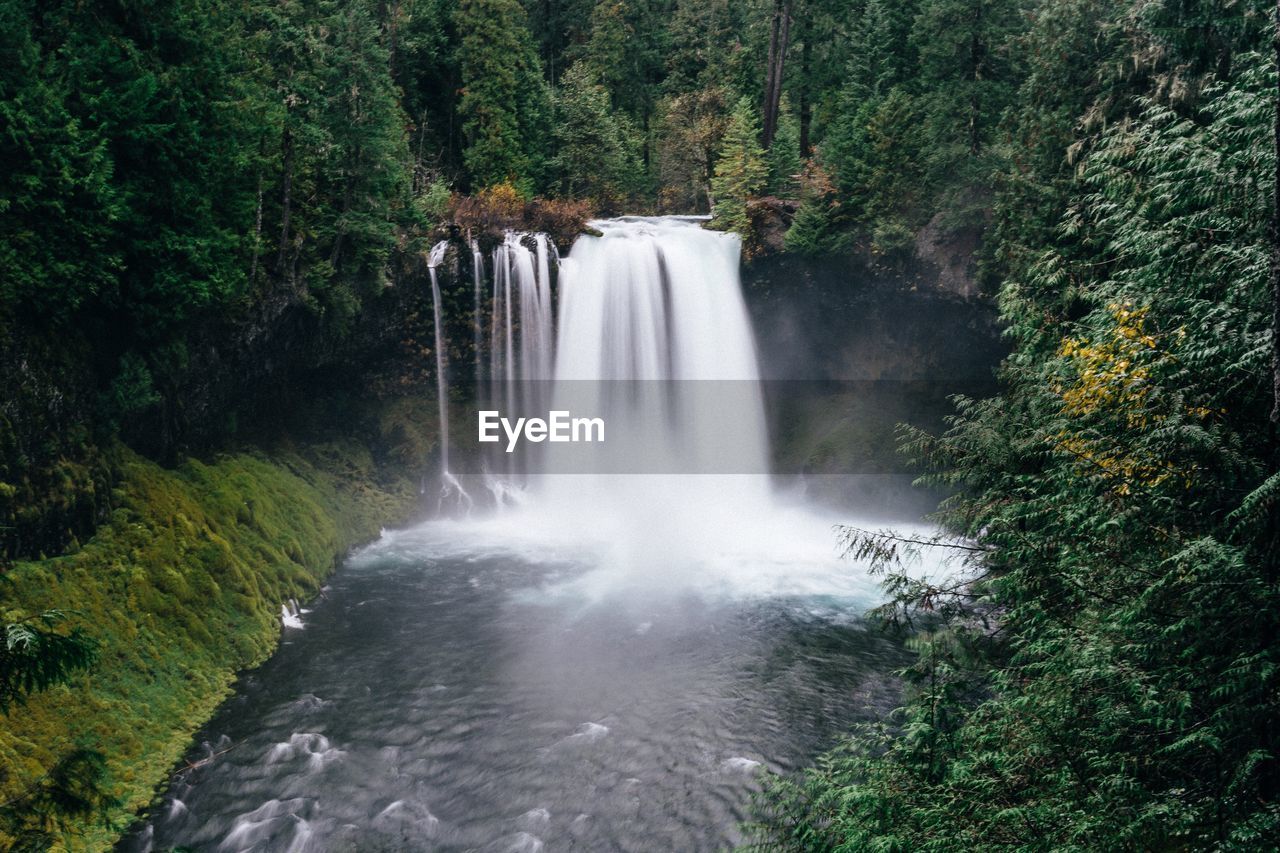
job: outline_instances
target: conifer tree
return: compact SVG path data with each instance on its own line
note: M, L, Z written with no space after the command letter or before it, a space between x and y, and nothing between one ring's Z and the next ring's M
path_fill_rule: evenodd
M82 303L113 287L122 248L112 239L114 223L124 212L119 190L112 181L113 167L106 140L72 111L64 80L41 72L52 60L35 36L38 5L32 2L0 4L0 44L4 44L4 60L0 65L0 197L0 266L6 271L0 278L0 320L17 307L65 323Z
M608 92L600 82L593 66L585 61L578 61L564 74L554 98L555 118L553 136L556 152L551 164L555 184L560 193L568 197L592 197L601 201L620 199L636 189L640 171L633 131L628 127L624 116L615 115L610 108Z
M730 118L719 152L712 182L714 223L720 228L735 232L745 237L749 234L750 224L747 212L747 202L764 190L768 174L768 167L759 140L759 128L754 105L750 99L743 97L737 103Z
M961 158L981 154L998 119L1012 97L1016 70L1007 45L1018 29L1021 0L923 0L911 34L911 45L919 55L920 85L929 95L928 125L934 144L952 150L949 157L938 158L939 171L953 170Z
M839 228L839 203L835 188L829 177L817 162L811 160L801 177L800 186L801 203L785 236L785 247L787 251L810 255L819 255L837 250L846 246L845 236Z
M779 111L777 131L772 143L767 152L768 174L768 191L772 194L785 198L795 198L799 191L799 179L803 164L800 152L799 135L799 125L791 110L789 100L784 96Z
M441 175L454 180L462 174L461 139L456 114L460 86L454 44L456 40L453 17L456 0L397 0L389 6L387 28L393 31L395 50L390 58L393 74L402 94L401 105L409 122L409 148L413 163L413 191L422 193L431 181Z
M598 0L591 11L589 37L579 48L567 50L567 57L587 62L595 68L600 82L608 91L612 107L625 113L634 122L643 128L651 115L664 65L667 37L667 23L663 18L661 0Z
M389 53L369 3L347 2L336 5L328 25L332 33L331 55L325 69L326 98L324 119L330 142L320 172L330 189L331 201L321 209L326 219L321 239L328 251L327 265L349 281L375 284L393 243L396 220L405 216L409 184L407 142L404 131L406 123L390 72Z
M536 51L528 31L525 13L517 0L460 0L454 19L459 35L458 57L462 94L458 108L465 140L464 161L474 189L511 180L530 193L540 187L548 122L548 97Z
M903 427L903 448L956 493L936 517L946 531L923 546L952 560L948 581L920 580L908 565L921 549L869 531L850 531L851 553L888 571L889 617L928 615L930 630L913 639L919 658L905 673L909 693L892 726L866 725L804 776L775 784L762 849L1107 849L1111 848L1271 850L1280 831L1280 731L1279 571L1280 486L1270 412L1271 287L1276 70L1262 33L1221 56L1164 29L1169 19L1212 24L1211 32L1248 32L1258 12L1244 4L1150 3L1136 16L1090 0L1044 7L1025 48L1034 65L1008 121L1016 139L1032 141L996 211L1002 323L1013 348L1001 371L1002 391L988 400L962 399L949 428L939 436ZM1136 54L1150 61L1143 74L1124 64ZM1205 62L1226 75L1217 80L1194 72Z
M730 0L677 0L670 22L670 47L667 58L666 92L673 95L745 82L742 64L749 61L741 47L747 27L744 19L748 9L746 4L735 3Z
M890 88L907 80L914 66L915 52L910 41L911 29L916 16L917 0L867 0L857 26L857 34L853 44L853 55L849 62L849 80L861 98L880 97L886 94Z

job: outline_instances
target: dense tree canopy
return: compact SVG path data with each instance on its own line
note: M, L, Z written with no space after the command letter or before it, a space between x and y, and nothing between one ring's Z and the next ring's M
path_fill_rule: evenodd
M907 431L904 447L956 493L940 516L948 531L930 546L952 554L957 577L950 582L915 582L905 551L890 534L850 530L852 551L880 562L896 595L890 615L924 619L908 702L889 724L861 729L802 779L774 784L756 840L764 849L1271 849L1280 830L1277 655L1277 450L1270 412L1275 75L1262 4L1147 3L1131 7L1079 0L1038 8L1030 31L1018 37L1027 69L1013 98L1000 121L1020 148L999 160L990 262L1013 352L1003 368L1004 392L990 400L961 400L953 426L939 437Z
M765 187L769 169L758 139L760 132L751 102L744 97L738 102L730 116L721 144L711 185L714 194L717 219L723 222L725 227L746 236L750 226L746 206L749 199L760 195Z
M261 319L298 306L337 341L388 286L395 260L415 254L449 212L452 191L503 199L513 210L539 194L629 211L714 212L714 226L748 233L750 201L768 193L800 202L784 244L793 253L862 252L874 261L911 255L922 233L972 235L980 283L998 304L1011 348L996 398L964 401L945 434L903 436L929 476L955 491L940 518L961 579L942 587L914 583L883 535L851 531L855 552L881 560L901 615L924 616L906 704L886 725L858 732L805 777L774 784L756 838L765 847L823 850L1021 848L1269 849L1280 834L1278 510L1280 455L1270 419L1274 218L1275 8L1258 0L109 0L2 0L0 7L0 349L0 555L29 552L37 487L110 490L78 454L122 431L171 429L182 413L178 388L202 333L253 336ZM88 664L88 646L51 616L1 613L8 637L0 661L0 710Z

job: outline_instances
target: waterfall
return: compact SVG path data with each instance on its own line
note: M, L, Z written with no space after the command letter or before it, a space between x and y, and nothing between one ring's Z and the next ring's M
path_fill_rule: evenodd
M438 412L441 454L441 483L440 506L444 506L446 500L459 499L469 508L472 503L470 496L451 472L449 455L450 445L448 384L446 349L447 343L443 323L442 297L436 269L444 260L449 244L448 240L437 243L431 250L428 261L428 269L432 292L434 339Z
M442 301L437 272L437 268L443 261L449 245L448 241L441 241L434 246L429 254L428 269L432 291L434 340L436 367L437 396L441 441L441 462L442 474L447 476L449 471L449 440L447 382L445 348L446 344L442 321Z
M465 530L574 559L587 548L598 568L574 583L587 596L697 588L708 593L762 595L819 593L862 584L836 561L830 527L838 518L776 496L770 480L770 453L757 352L739 277L740 243L736 236L704 229L696 216L592 221L593 233L580 236L562 260L545 236L510 233L491 252L491 289L486 293L479 278L472 281L482 348L487 347L487 376L477 392L481 409L546 417L551 410L604 419L608 436L602 443L535 443L523 457L494 444L477 445L485 464L477 478L492 493L499 510L459 522ZM476 271L485 261L471 245Z
M491 378L504 386L498 399L508 399L516 392L515 383L550 379L553 361L554 332L548 240L544 234L532 235L536 251L531 251L525 244L526 235L510 231L493 253L494 282L493 295L493 315L490 334L491 352Z
M538 380L551 378L554 358L554 322L551 287L551 257L555 250L544 233L534 234L536 261L535 281L531 283L532 297L531 318L523 323L523 328L532 330L532 335L527 335L521 340L529 347L531 368L526 378Z
M738 274L740 245L737 237L701 228L699 218L600 220L592 224L603 236L581 236L563 265L561 277L561 319L555 376L558 396L567 387L569 399L585 395L613 397L594 402L613 427L606 452L628 462L620 469L637 473L764 473L768 471L766 427L755 346Z
M492 299L488 325L489 375L484 407L515 415L544 416L551 408L603 417L611 425L607 444L597 448L543 446L516 458L496 447L486 456L487 484L501 504L532 475L539 493L570 490L608 504L620 485L590 475L627 474L678 476L685 474L756 475L749 483L740 477L729 483L706 479L696 485L698 492L730 487L736 495L762 497L767 490L768 450L755 347L738 275L740 244L736 237L703 229L698 218L666 217L593 221L599 236L582 235L563 261L545 235L509 232L492 253ZM558 321L552 294L552 264L559 270ZM664 483L667 493L688 494L690 484ZM586 481L552 480L550 475L587 475ZM479 304L480 280L473 281Z
M550 515L565 515L568 524L605 532L617 550L614 563L620 567L643 565L646 581L665 584L671 578L654 566L676 567L721 558L767 524L772 512L766 420L755 343L739 280L740 242L734 236L703 229L697 218L599 220L591 224L602 236L580 236L560 267L558 333L552 408L604 418L608 439L600 445L566 444L546 446L531 498Z
M473 238L469 243L472 254L473 282L473 350L475 365L475 376L477 393L481 386L483 369L483 361L481 355L484 343L483 298L484 263L482 253L477 242Z
M545 410L545 384L552 376L555 343L553 301L551 283L551 261L554 250L545 235L509 232L493 252L493 282L489 342L490 371L487 398L490 405L504 412ZM489 475L485 481L500 505L517 497L517 487L526 472L516 470L514 460L507 454L497 453L488 460ZM531 250L525 242L531 240L535 247Z

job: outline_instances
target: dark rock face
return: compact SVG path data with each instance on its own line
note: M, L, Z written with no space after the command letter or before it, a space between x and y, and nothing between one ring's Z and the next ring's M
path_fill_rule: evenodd
M859 517L914 518L932 510L943 495L911 487L912 480L923 472L909 466L898 452L900 423L937 433L952 410L951 395L987 396L995 391L994 370L1007 351L999 336L995 307L988 299L959 297L924 266L891 269L872 264L866 254L854 253L810 260L793 255L767 256L744 267L744 288L756 335L766 391L775 470L797 476L809 498L859 512Z
M781 199L771 196L750 200L747 205L747 213L751 227L751 237L747 242L745 252L749 255L764 255L780 253L785 250L785 235L791 225L799 205L798 201Z
M766 256L744 267L744 289L756 332L766 379L852 380L921 380L963 383L992 383L992 371L1007 350L999 338L995 305L987 298L959 296L936 271L915 266L900 270L872 265L863 253L851 253L810 259L788 254Z
M950 230L943 225L942 214L938 214L917 233L915 243L916 259L936 269L936 288L964 297L978 296L979 287L976 275L976 258L982 242L982 226L976 225Z
M163 461L172 461L184 455L206 453L223 445L228 439L292 420L298 412L309 412L317 399L362 389L370 374L396 356L410 324L425 318L430 323L430 293L424 259L407 254L376 289L361 296L361 310L348 320L336 321L315 308L304 290L278 285L239 317L212 317L186 341L187 368L161 385L162 403L122 430L122 436L132 448ZM429 310L421 311L424 298Z

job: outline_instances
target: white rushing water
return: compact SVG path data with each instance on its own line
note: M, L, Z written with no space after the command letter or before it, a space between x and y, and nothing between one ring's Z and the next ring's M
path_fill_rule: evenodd
M579 408L603 415L611 433L587 468L594 472L686 474L762 474L768 472L768 443L756 349L738 275L740 245L737 236L702 229L698 220L674 218L597 221L593 224L604 235L581 237L563 264L560 294L561 313L555 374L557 408ZM548 470L558 474L575 468L550 461ZM760 490L764 481L756 478L736 485ZM683 486L668 482L669 488L688 488L690 477L682 476ZM709 482L711 489L729 484ZM578 457L582 448L567 448Z
M592 221L600 236L581 236L564 259L557 259L544 236L511 233L494 251L492 300L488 335L490 378L486 407L528 413L557 409L604 418L609 435L601 445L540 445L527 470L517 470L500 447L491 456L485 482L504 511L434 524L474 546L570 556L601 567L574 582L578 590L597 596L617 590L691 588L737 595L833 594L870 600L878 587L861 569L839 560L833 524L850 520L778 498L769 478L769 444L756 348L739 278L740 243L736 236L708 230L694 217L634 218ZM558 260L556 299L552 302L551 269Z
M695 571L706 577L710 563L740 555L744 546L761 555L753 535L776 509L768 491L768 443L756 351L738 275L740 245L736 237L701 228L699 220L672 218L593 221L602 236L581 236L562 265L553 408L603 417L609 434L604 444L548 446L528 510L544 528L595 532L611 544L610 565L630 583L668 584ZM825 529L819 541L830 542Z
M492 253L493 284L488 343L490 365L488 386L478 385L476 390L484 395L484 406L505 412L543 408L545 384L552 378L554 358L554 311L550 271L553 249L545 236L510 232ZM499 452L486 459L488 473L482 480L500 507L520 500L526 471L517 471L511 456Z
M484 258L477 242L473 238L469 243L472 256L473 282L473 347L475 362L475 375L476 387L479 388L483 378L482 373L483 361L481 357L484 343L484 312L483 307L484 293Z
M472 504L472 499L451 471L449 454L450 444L448 378L446 350L447 344L443 324L442 296L438 280L437 269L444 260L449 246L449 241L441 241L432 248L428 261L428 271L432 289L433 321L439 429L441 450L441 492L439 504L442 508L448 502L457 500L469 508Z

